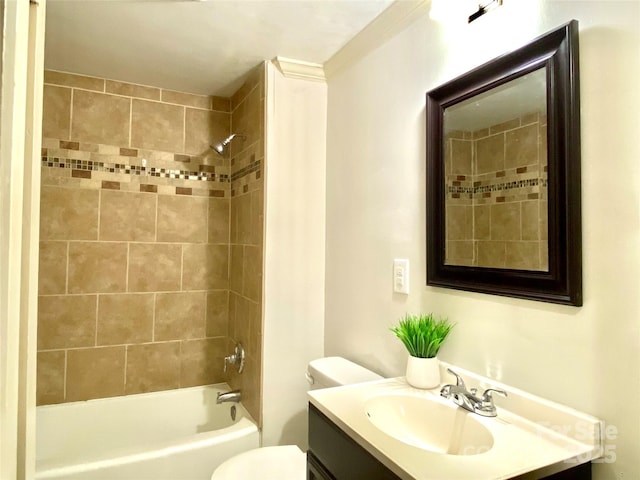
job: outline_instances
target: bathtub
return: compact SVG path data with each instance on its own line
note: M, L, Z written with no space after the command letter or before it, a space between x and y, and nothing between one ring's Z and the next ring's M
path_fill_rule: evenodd
M230 390L226 383L207 386L37 407L36 420L36 479L78 480L127 479L208 480L216 467L231 456L259 446L259 433L257 427L242 405L227 403L216 405L217 392ZM232 406L236 406L236 419L231 419Z

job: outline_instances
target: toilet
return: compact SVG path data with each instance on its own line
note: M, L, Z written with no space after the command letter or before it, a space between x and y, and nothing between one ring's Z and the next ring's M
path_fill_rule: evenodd
M231 480L259 478L263 480L306 480L306 454L295 445L285 445L259 448L247 451L231 458L220 465L212 475L211 480ZM311 389L318 389L352 384L381 379L379 375L361 366L340 357L327 357L311 361L308 366L306 376Z

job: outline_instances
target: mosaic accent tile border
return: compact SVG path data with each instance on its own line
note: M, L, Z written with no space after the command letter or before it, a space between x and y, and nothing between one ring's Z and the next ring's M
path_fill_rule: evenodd
M114 174L93 171L93 178L87 178L92 172L78 170L60 169L45 167L42 173L41 181L43 186L53 186L68 187L91 190L116 190L134 193L138 192L165 195L186 195L202 197L227 198L230 193L229 184L214 184L210 183L207 185L227 185L223 188L214 189L206 188L207 182L191 182L183 180L170 180L172 182L182 182L184 186L168 185L169 180L143 177L133 177L136 181L132 182ZM194 183L203 187L201 188L191 187ZM152 182L166 182L164 183L150 183Z
M129 148L112 145L77 142L44 137L41 155L42 179L43 185L59 186L71 186L87 189L102 189L154 193L165 195L186 195L223 198L229 196L231 190L228 160L216 159L208 159L206 165L204 157L145 149Z
M253 192L263 188L263 174L264 160L259 142L255 142L244 150L241 154L231 159L231 198Z
M253 158L248 165L241 169L237 171L232 173L231 177L231 181L234 182L247 175L254 172L259 172L261 169L261 163L262 163L260 159L256 160ZM260 177L258 174L258 178Z
M76 142L43 137L41 157L82 160L112 164L133 165L144 166L146 161L148 165L160 169L180 170L190 172L203 172L223 174L229 174L229 161L221 158L208 151L199 155L191 155L157 150L122 147L117 145Z
M500 191L509 191L515 189L540 186L546 189L548 180L545 178L533 178L506 182L489 185L482 185L464 186L460 184L460 181L453 181L452 184L447 186L447 194L468 194L475 195L481 193Z
M106 172L110 173L140 176L148 176L162 178L189 180L212 182L229 182L229 175L225 174L218 174L206 171L201 171L197 172L193 171L163 168L149 167L87 160L71 159L43 156L41 162L43 167L70 169L74 171L97 172ZM91 175L80 178L91 178Z

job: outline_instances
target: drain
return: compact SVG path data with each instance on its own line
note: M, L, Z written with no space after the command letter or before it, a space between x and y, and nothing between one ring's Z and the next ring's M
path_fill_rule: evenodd
M235 421L236 417L236 406L234 405L232 405L230 411L232 421Z

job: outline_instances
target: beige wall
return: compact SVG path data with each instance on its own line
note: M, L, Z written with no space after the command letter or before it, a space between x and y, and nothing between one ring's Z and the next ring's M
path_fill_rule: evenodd
M633 399L640 398L640 298L638 294L640 271L639 170L640 144L636 141L639 125L640 91L636 82L640 75L639 2L610 2L525 0L507 3L469 25L464 20L438 22L425 15L357 63L331 76L328 83L327 213L325 354L342 355L389 376L404 375L407 353L387 328L407 312L431 312L448 317L458 324L441 352L443 360L600 417L619 432L606 440L609 451L608 462L594 466L594 480L640 478L640 414ZM425 207L425 92L574 18L580 22L580 79L581 85L584 305L580 308L425 286ZM392 259L407 258L411 261L410 296L392 294Z
M224 381L222 357L231 351L228 329L229 202L231 197L229 162L208 149L209 144L227 137L230 126L230 101L95 78L49 71L45 72L43 132L38 335L38 404L45 404L162 390Z

